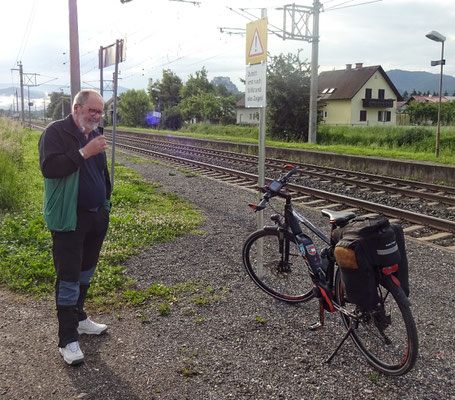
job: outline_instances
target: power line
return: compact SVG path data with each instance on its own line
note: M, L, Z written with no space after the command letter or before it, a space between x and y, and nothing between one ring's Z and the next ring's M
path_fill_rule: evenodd
M23 58L28 41L35 15L35 11L37 0L34 0L34 1L26 27L19 50L18 54L16 58L15 65L16 65L19 59Z
M339 5L334 6L327 9L324 9L325 12L330 11L347 8L350 8L363 5L379 2L384 1L382 0L373 0L365 2L362 3L339 7ZM345 3L341 3L340 5L343 4Z

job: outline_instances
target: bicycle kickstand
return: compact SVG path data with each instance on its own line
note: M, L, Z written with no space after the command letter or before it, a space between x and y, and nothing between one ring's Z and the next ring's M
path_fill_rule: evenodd
M352 325L351 325L344 336L339 344L335 350L331 355L325 362L325 363L329 364L335 356L336 355L338 351L349 336L353 330Z
M319 322L317 322L309 327L309 328L311 331L315 331L321 329L324 325L324 306L321 300L319 303L319 315L320 319Z

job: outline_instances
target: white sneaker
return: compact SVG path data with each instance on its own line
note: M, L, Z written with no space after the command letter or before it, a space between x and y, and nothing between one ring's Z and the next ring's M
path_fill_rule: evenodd
M77 341L76 342L72 342L68 344L64 347L59 349L60 354L62 355L65 362L70 365L74 365L82 363L84 360L84 356L81 350Z
M89 319L91 318L87 318L86 320L80 321L77 329L79 334L99 335L103 333L107 330L107 325L103 324L99 324L94 322Z

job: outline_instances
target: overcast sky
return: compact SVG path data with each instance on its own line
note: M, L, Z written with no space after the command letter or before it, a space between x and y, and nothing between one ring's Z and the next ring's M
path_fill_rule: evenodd
M216 76L229 76L241 91L245 90L239 79L245 76L245 59L246 37L241 35L221 33L219 27L244 29L247 23L260 17L262 7L266 7L270 28L283 26L283 11L278 9L290 2L275 0L201 0L199 5L188 2L165 0L133 0L124 4L117 0L78 0L78 16L82 87L99 87L98 52L99 46L107 46L122 38L127 42L126 61L120 64L121 78L120 85L127 88L146 89L149 78L161 79L163 69L170 69L185 81L189 74L206 67L210 79ZM321 0L324 9L320 16L320 36L319 59L320 71L343 68L348 63L362 62L364 66L381 65L385 70L398 69L439 73L439 67L430 67L430 61L440 59L442 44L426 39L425 34L434 29L447 37L445 44L446 74L455 76L455 8L452 0L385 0L364 4L370 0ZM69 33L68 0L17 0L0 2L1 55L0 60L0 83L17 86L19 81L18 72L10 70L17 67L17 62L22 60L24 72L41 74L37 83L47 82L69 88ZM268 51L273 55L303 50L302 58L311 61L311 45L302 41L282 40L269 33ZM113 66L105 69L105 79L112 78ZM301 0L297 5L312 6L312 0Z

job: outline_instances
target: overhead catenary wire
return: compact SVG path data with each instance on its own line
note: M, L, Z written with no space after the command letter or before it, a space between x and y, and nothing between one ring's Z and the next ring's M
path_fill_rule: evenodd
M350 8L363 5L380 2L384 1L382 0L373 0L364 2L361 3L344 6L340 6L341 4L345 4L344 3L340 3L340 5L336 5L332 7L324 9L325 12L330 11L347 8Z
M36 6L37 0L34 0L34 1L29 17L26 27L16 59L14 67L18 64L17 63L23 56L28 43L29 37L32 29L34 18L36 14Z

